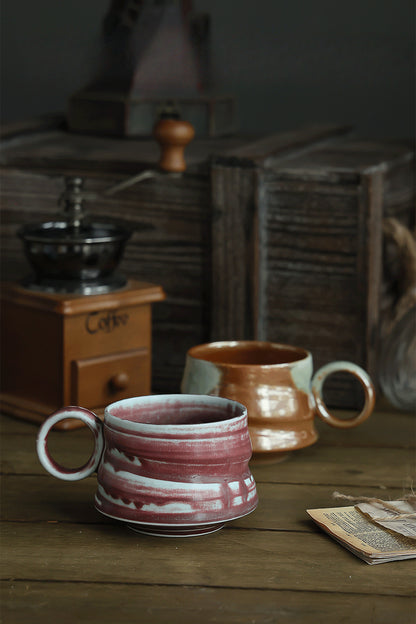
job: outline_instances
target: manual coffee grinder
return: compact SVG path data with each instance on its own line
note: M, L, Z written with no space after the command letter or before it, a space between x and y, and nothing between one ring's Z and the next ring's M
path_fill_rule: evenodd
M128 279L116 271L131 233L124 223L90 216L84 205L93 197L83 190L83 180L78 177L66 178L66 187L60 200L61 211L56 218L46 222L24 225L18 233L23 242L26 257L34 273L20 283L3 284L1 292L1 382L0 405L2 411L23 419L39 422L64 405L80 405L101 414L105 406L111 402L132 396L151 394L151 304L165 298L162 286ZM108 190L108 195L148 177L164 175L168 172L178 175L186 168L182 150L193 137L193 127L185 122L162 118L155 128L155 136L162 149L158 170L144 172ZM62 428L74 428L80 421L63 421Z
M66 179L66 188L61 198L65 210L51 221L24 225L18 233L23 242L26 256L33 270L32 274L20 284L4 284L1 295L1 339L2 345L1 410L14 416L40 422L57 409L65 405L81 405L100 413L109 402L131 396L149 394L151 389L151 304L165 297L160 286L128 280L116 271L130 233L124 224L91 218L83 207L88 195L82 191L82 178ZM63 421L65 427L75 426L75 421Z

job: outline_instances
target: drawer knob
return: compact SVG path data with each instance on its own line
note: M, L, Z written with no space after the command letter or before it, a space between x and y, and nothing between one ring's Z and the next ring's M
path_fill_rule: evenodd
M111 377L109 384L110 386L113 391L119 391L124 390L128 387L129 381L129 376L124 372L120 372Z

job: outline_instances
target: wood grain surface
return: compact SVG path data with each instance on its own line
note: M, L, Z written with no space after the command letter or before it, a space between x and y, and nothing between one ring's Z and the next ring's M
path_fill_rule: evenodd
M93 476L75 483L59 481L45 473L35 453L36 426L6 417L1 417L1 518L2 540L1 577L2 620L5 624L38 623L58 618L61 623L84 622L200 623L313 623L337 620L341 622L413 623L416 612L414 593L416 577L415 560L369 566L340 546L315 526L304 511L308 508L340 505L331 498L335 490L348 494L395 499L411 488L415 475L415 416L381 408L361 427L346 434L319 425L320 439L312 447L294 453L282 464L250 466L258 486L259 506L253 514L228 524L220 532L199 538L166 539L137 534L98 513L92 505L97 480ZM50 450L59 461L72 466L84 462L91 451L92 441L87 429L51 433Z
M223 327L236 338L248 328L234 323L247 305L248 322L257 314L255 270L250 257L241 259L247 241L254 243L258 225L244 217L245 191L251 197L256 184L244 167L237 182L222 190L211 181L211 156L222 156L228 161L266 160L270 157L304 149L308 145L336 139L346 133L346 128L332 124L313 125L251 141L242 136L194 141L186 148L185 157L188 167L185 173L178 177L160 175L129 187L111 196L104 195L109 188L142 171L156 170L160 150L155 140L130 140L80 135L63 131L62 120L52 129L53 117L34 121L5 130L0 160L2 229L0 250L2 266L2 279L19 280L30 273L17 232L20 225L51 219L58 211L57 201L63 190L65 176L76 175L85 177L85 190L97 196L85 205L92 216L123 219L133 232L119 270L130 278L160 284L166 293L166 301L153 307L153 392L178 392L187 350L194 345L207 341L212 333L222 335ZM226 253L218 246L218 258L212 244L211 223L221 219L218 200L212 201L212 192L217 190L225 199L225 214L229 215L221 241ZM223 285L227 290L228 302L222 316L221 307L212 304L213 292L222 291ZM228 262L230 247L234 247L233 261ZM233 310L233 317L226 318L227 311Z
M414 153L411 146L402 143L367 141L342 138L329 134L296 149L294 142L290 153L263 149L235 149L234 158L221 156L214 160L211 172L212 196L214 215L212 222L212 259L211 338L215 340L256 339L303 346L312 352L316 369L332 360L351 360L366 369L377 386L381 343L381 315L386 306L384 299L382 222L384 217L395 217L411 230L415 224ZM347 376L335 375L326 384L328 402L339 407L358 407L362 399L359 386Z

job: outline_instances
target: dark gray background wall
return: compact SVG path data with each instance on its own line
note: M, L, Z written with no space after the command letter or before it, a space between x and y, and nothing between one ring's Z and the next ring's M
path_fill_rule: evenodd
M361 135L402 138L414 136L414 81L415 29L414 0L239 0L194 0L194 9L210 12L212 20L213 42L212 60L217 91L235 94L237 98L240 130L249 133L261 133L292 128L310 121L333 121L353 124ZM1 118L4 123L48 112L65 111L68 96L88 81L96 60L101 21L109 5L109 0L1 0L1 92Z

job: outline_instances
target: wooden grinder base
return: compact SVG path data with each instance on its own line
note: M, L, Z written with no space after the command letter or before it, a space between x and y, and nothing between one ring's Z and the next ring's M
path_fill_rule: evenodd
M31 291L16 284L3 284L1 291L1 380L0 407L4 412L16 417L40 423L56 410L66 405L79 405L102 415L105 405L126 397L143 395L151 393L151 303L165 299L161 286L131 280L125 288L108 294L91 296L50 294ZM80 421L62 421L60 428L67 429L80 426Z

